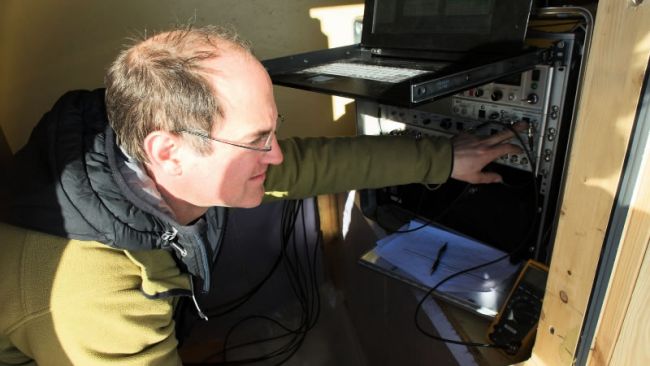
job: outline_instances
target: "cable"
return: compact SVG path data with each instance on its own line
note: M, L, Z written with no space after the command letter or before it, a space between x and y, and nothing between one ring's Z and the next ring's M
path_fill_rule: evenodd
M533 159L531 150L527 147L520 135L515 131L513 126L509 124L505 124L506 128L512 131L520 143L531 165L531 169L533 188L533 207L535 211L533 215L533 219L526 235L523 239L521 245L511 252L511 255L518 253L529 239L530 235L532 235L538 219L539 197L539 188L537 182L537 178L534 173L537 169L536 164L538 163Z
M455 277L498 262L509 257L510 254L506 254L496 259L458 272L456 272L446 277L440 281L430 289L429 289L418 303L414 315L414 320L416 328L422 333L431 338L442 342L468 346L473 347L500 348L510 348L510 345L502 345L487 343L467 342L454 340L441 337L427 331L418 323L418 315L424 302L440 286L449 280Z
M510 252L491 261L457 272L446 277L440 281L428 291L418 303L414 316L415 325L418 330L425 335L433 339L444 342L474 347L503 348L509 349L513 346L487 343L471 342L466 342L443 338L426 331L418 322L418 315L424 302L440 286L449 280L458 276L490 265L515 255L524 249L531 235L534 231L538 218L538 207L539 203L538 192L537 179L534 173L536 169L535 167L537 162L533 159L531 151L533 147L532 141L529 141L529 147L522 139L518 131L514 130L512 125L495 121L488 121L476 127L479 128L488 124L496 124L511 130L521 145L531 165L531 169L533 189L533 204L534 214L528 230L522 239L521 244ZM407 233L422 229L446 214L468 190L469 183L465 188L443 212L438 215L434 219L428 220L421 225L415 228L404 230L396 230L391 233ZM377 221L379 225L383 227L379 221Z
M462 191L458 195L442 212L437 215L432 219L422 220L426 222L415 228L408 229L402 230L395 230L390 232L391 234L396 233L407 233L416 231L421 229L429 225L445 216L455 205L462 198L466 195L470 188L471 184L466 184ZM377 221L378 225L385 229L381 224ZM422 192L421 198L423 197L424 191Z
M235 310L247 302L263 285L271 276L280 264L281 256L279 255L275 260L273 265L267 274L263 278L263 279L242 295L236 298L214 306L206 310L206 315L210 318L214 318L222 316ZM217 267L221 257L222 249L225 244L224 238L226 230L225 224L220 237L220 242L222 243L217 250L213 266ZM224 307L228 308L225 310L217 310Z
M208 309L206 313L209 318L214 318L222 316L231 312L240 307L253 297L254 294L258 292L261 287L270 279L281 263L283 255L281 251L276 258L270 270L262 279L247 292L237 298L225 302ZM227 309L218 311L217 308L227 307ZM283 206L283 214L286 206ZM282 221L286 218L283 215ZM215 260L215 267L217 263Z
M475 266L452 274L441 280L430 289L429 289L418 303L414 315L414 320L416 328L425 335L433 339L447 343L476 347L495 348L512 349L513 345L509 344L504 345L489 343L467 342L454 340L441 337L427 331L418 323L418 316L424 302L436 289L449 280L461 275L496 263L514 255L524 248L536 225L537 220L538 198L537 179L534 174L534 165L530 150L521 138L518 132L509 124L493 122L502 125L511 130L519 141L531 164L531 172L533 175L533 183L534 203L533 207L535 210L534 215L528 230L520 245L510 252L503 255L495 259Z
M381 223L378 214L376 220L377 224L389 234L398 233L407 233L416 231L424 228L443 217L451 210L454 206L468 191L470 186L468 183L458 196L440 213L431 219L423 218L424 223L418 227L402 230L394 230ZM533 177L532 182L534 186L534 192L537 192L536 180L534 176L536 162L534 161L530 152L519 134L510 124L488 120L475 126L470 130L477 130L487 125L494 124L507 128L512 131L514 135L519 141L526 154L531 166L531 172L533 172ZM423 190L420 196L418 207L414 210L415 218L420 210L425 191ZM381 117L377 117L377 122L380 136L385 134L382 127ZM426 184L422 184L428 191L434 191L440 188L444 184L440 184L433 188ZM503 183L505 187L514 188L524 188L530 184L529 182L524 186L515 186ZM388 133L390 135L396 135L404 131L393 130ZM376 115L381 116L381 109L380 107ZM537 197L535 197L535 206L537 206ZM531 150L534 147L530 146Z
M219 355L223 355L223 361L217 364L236 364L251 363L266 360L280 355L288 349L283 347L267 354L257 357L231 361L227 361L227 352L231 350L240 348L252 345L271 341L295 334L295 331L268 317L260 316L249 316L240 320L230 328L225 337L223 350L211 356L212 357ZM235 330L246 322L253 319L264 319L270 321L285 330L285 333L278 336L270 337L229 347L227 342ZM282 259L286 254L286 248L289 243L287 239L287 231L292 232L294 228L296 216L295 214L290 214L289 204L284 203L281 221L282 233L281 253L278 258ZM295 340L295 336L288 342L293 343Z
M206 315L210 318L216 318L227 314L235 310L243 305L255 295L264 284L268 281L279 266L283 257L280 253L275 260L269 272L255 285L248 291L242 295L236 298L215 306L207 310ZM224 310L216 310L223 307L228 307Z
M308 331L314 327L320 314L320 296L318 286L318 278L316 271L318 256L322 243L322 233L317 233L313 249L310 253L305 213L303 207L303 201L285 201L282 211L281 222L281 252L279 256L285 270L292 292L298 301L301 310L298 325L293 328L267 316L259 315L246 316L235 323L225 335L223 349L210 355L204 359L202 364L215 357L222 356L222 361L209 364L214 365L236 365L261 362L271 360L279 361L275 365L280 365L293 356L301 346ZM228 346L228 342L237 329L254 320L266 321L281 329L281 333L273 336ZM280 340L284 338L289 338L271 351L258 356L234 360L227 360L228 352L258 344ZM300 242L296 230L296 224L299 216L301 217L302 235ZM265 283L278 266L274 268L259 284ZM304 251L298 248L299 244L304 244Z

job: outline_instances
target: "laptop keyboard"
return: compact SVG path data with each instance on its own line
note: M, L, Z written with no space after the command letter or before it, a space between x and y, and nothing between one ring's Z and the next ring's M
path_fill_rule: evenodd
M323 74L341 76L371 80L382 82L397 83L411 78L415 76L431 72L432 71L414 69L362 64L342 62L335 62L305 69L300 72Z

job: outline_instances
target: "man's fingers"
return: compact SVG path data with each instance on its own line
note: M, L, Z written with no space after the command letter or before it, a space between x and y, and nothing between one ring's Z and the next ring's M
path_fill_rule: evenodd
M507 143L503 143L498 145L491 147L490 151L491 155L495 158L497 158L507 154L519 154L523 152L522 148L520 146L512 144Z
M496 145L502 143L511 139L514 137L514 132L508 129L507 129L500 131L482 140L482 143L488 145Z
M452 137L452 139L456 144L460 143L473 142L479 141L479 139L475 136L474 135L467 132L462 132Z
M511 139L515 136L515 132L523 132L527 127L528 129L528 124L524 122L518 122L510 127L505 129L495 134L485 138L482 142L489 145L496 145L502 143Z
M485 184L498 183L502 183L503 181L502 177L498 174L494 172L480 172L470 178L462 179L465 181L472 184Z
M513 144L507 143L503 143L493 146L485 146L479 149L475 149L474 153L480 164L484 165L488 164L488 163L508 154L519 154L523 152L519 146Z
M499 174L492 172L483 172L480 176L481 183L487 184L492 183L500 183L504 180L502 178Z
M502 177L495 173L482 171L485 166L491 162L503 156L511 154L519 154L523 152L522 148L508 141L512 139L515 134L527 127L527 124L519 124L511 129L506 129L491 136L485 137L474 136L474 138L470 138L460 135L452 140L454 151L454 162L451 177L463 181L477 184L502 182Z

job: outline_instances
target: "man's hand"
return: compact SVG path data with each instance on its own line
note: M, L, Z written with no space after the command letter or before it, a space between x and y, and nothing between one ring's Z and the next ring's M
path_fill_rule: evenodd
M451 175L452 178L474 184L481 183L498 183L502 182L502 178L499 174L492 172L483 172L483 168L489 163L503 155L522 152L521 148L508 142L514 135L513 131L507 129L493 135L485 137L479 137L465 132L455 136L452 140L454 155L453 167ZM528 126L524 123L518 123L513 126L515 130L521 131Z

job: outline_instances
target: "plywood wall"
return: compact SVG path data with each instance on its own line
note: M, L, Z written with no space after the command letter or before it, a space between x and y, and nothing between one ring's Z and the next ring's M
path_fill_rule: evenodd
M361 3L360 0L181 0L65 0L1 0L0 5L0 108L0 125L13 152L25 143L31 129L43 113L50 108L58 96L70 89L90 89L101 87L105 70L122 46L125 38L155 30L168 29L172 24L193 22L198 25L209 24L232 25L246 38L252 41L255 52L262 59L328 47L328 39L321 31L320 21L310 16L310 9ZM275 88L280 111L289 117L283 133L290 135L334 135L349 134L354 131L353 117L346 123L334 123L330 96L281 88Z

